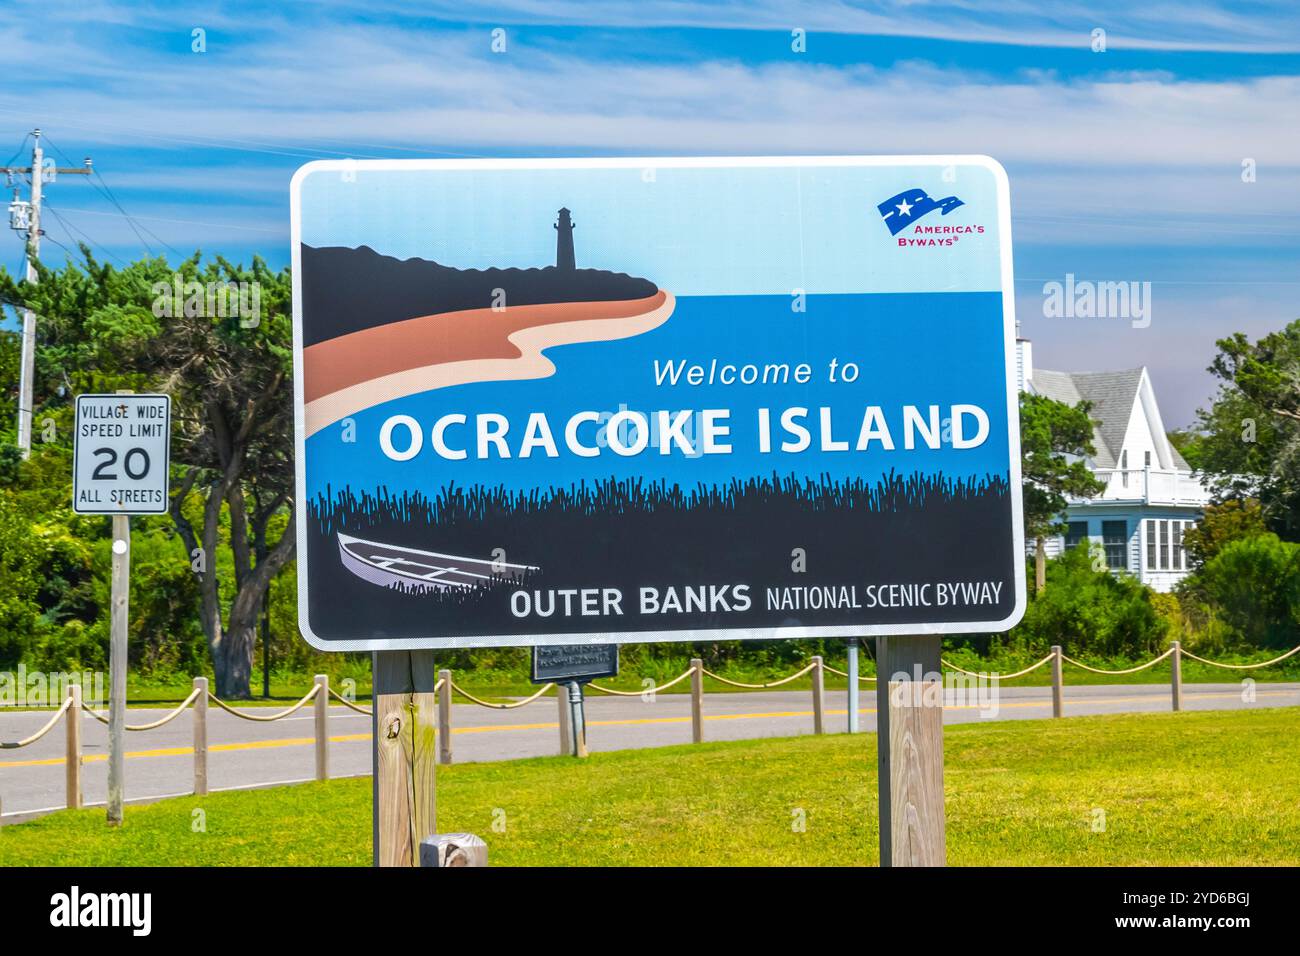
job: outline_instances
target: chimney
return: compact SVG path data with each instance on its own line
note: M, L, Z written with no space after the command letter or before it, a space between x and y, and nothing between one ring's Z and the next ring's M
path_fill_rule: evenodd
M1019 322L1017 322L1016 353L1016 368L1017 386L1020 391L1025 391L1029 382L1033 379L1032 344L1030 340L1021 336Z

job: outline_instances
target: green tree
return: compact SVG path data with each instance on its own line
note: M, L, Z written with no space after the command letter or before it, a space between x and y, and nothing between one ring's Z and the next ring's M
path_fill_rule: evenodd
M1186 591L1202 598L1233 631L1242 642L1253 647L1285 647L1293 643L1297 621L1300 617L1300 545L1283 541L1270 531L1229 542L1182 586Z
M123 388L168 393L173 401L171 520L183 545L172 558L197 571L201 624L220 695L248 697L258 613L271 580L294 555L292 364L289 273L271 271L259 257L247 269L220 258L203 264L199 253L174 268L161 258L142 260L120 269L98 262L84 245L81 261L56 270L40 267L37 284L20 283L0 270L0 299L32 308L40 317L35 391L36 417L68 421L74 394ZM232 299L249 308L232 308Z
M1166 436L1172 445L1183 457L1193 469L1197 469L1201 450L1200 446L1203 436L1195 428L1186 428L1167 431Z
M1192 569L1199 569L1221 552L1226 545L1234 541L1261 534L1266 530L1262 510L1258 501L1254 499L1231 499L1208 505L1199 521L1184 532L1183 543Z
M1207 473L1218 500L1252 498L1258 499L1266 526L1288 540L1300 539L1300 320L1253 343L1241 332L1217 342L1218 352L1209 369L1222 383L1210 409L1198 412L1200 434L1190 463Z
M1035 589L1040 593L1046 586L1045 537L1060 532L1063 526L1061 519L1067 505L1067 497L1088 498L1100 494L1106 486L1088 470L1085 458L1096 453L1092 442L1093 424L1089 417L1090 403L1082 402L1072 406L1038 395L1023 393L1020 399L1020 426L1025 534L1035 541Z

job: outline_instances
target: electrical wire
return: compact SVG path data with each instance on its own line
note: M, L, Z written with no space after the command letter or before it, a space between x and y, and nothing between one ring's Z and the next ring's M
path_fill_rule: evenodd
M91 171L90 184L113 205L126 220L149 255L153 257L153 250L149 243L144 237L141 230L148 232L158 241L163 242L142 224L138 224L134 217L129 214L118 200L103 178L98 169L92 166ZM76 165L70 157L53 141L46 137L46 141L53 151L70 167ZM95 182L96 177L100 182Z
M184 254L163 240L143 223L128 214L119 202L98 169L94 167L93 172L94 179L98 179L109 199L122 213L131 222L139 225L140 229L152 236L155 240L182 260L187 258ZM150 248L146 242L146 249ZM91 185L96 185L93 180Z
M10 159L3 164L7 167L11 166L16 159L21 155L31 137L31 133L29 131L24 137L18 148Z
M43 205L43 211L50 212L64 229L70 239L74 231L91 247L98 250L108 257L113 259L125 267L130 266L126 261L92 239L87 233L66 220L53 205L46 201Z

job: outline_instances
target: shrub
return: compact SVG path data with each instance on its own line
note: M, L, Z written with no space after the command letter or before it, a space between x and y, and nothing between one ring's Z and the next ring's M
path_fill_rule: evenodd
M1012 639L1037 652L1045 653L1051 645L1060 643L1070 653L1087 653L1099 656L1144 658L1159 650L1171 626L1168 616L1157 609L1155 592L1128 575L1115 575L1105 570L1095 571L1085 542L1047 563L1047 589L1040 594L1031 594L1024 618L1011 633Z
M1199 571L1184 583L1183 592L1189 599L1203 601L1231 630L1240 643L1253 647L1288 647L1293 644L1300 610L1300 545L1280 540L1277 535L1269 532L1229 542Z

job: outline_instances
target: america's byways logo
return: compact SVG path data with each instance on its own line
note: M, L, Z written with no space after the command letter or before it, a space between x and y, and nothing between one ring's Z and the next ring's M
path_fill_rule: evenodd
M966 204L956 196L934 199L923 189L913 188L904 191L877 205L878 210L891 235L897 237L900 232L916 224L923 217L938 209L943 216ZM897 238L898 246L952 246L961 234L983 234L984 225L945 226L916 226L911 235L926 234L923 238Z

